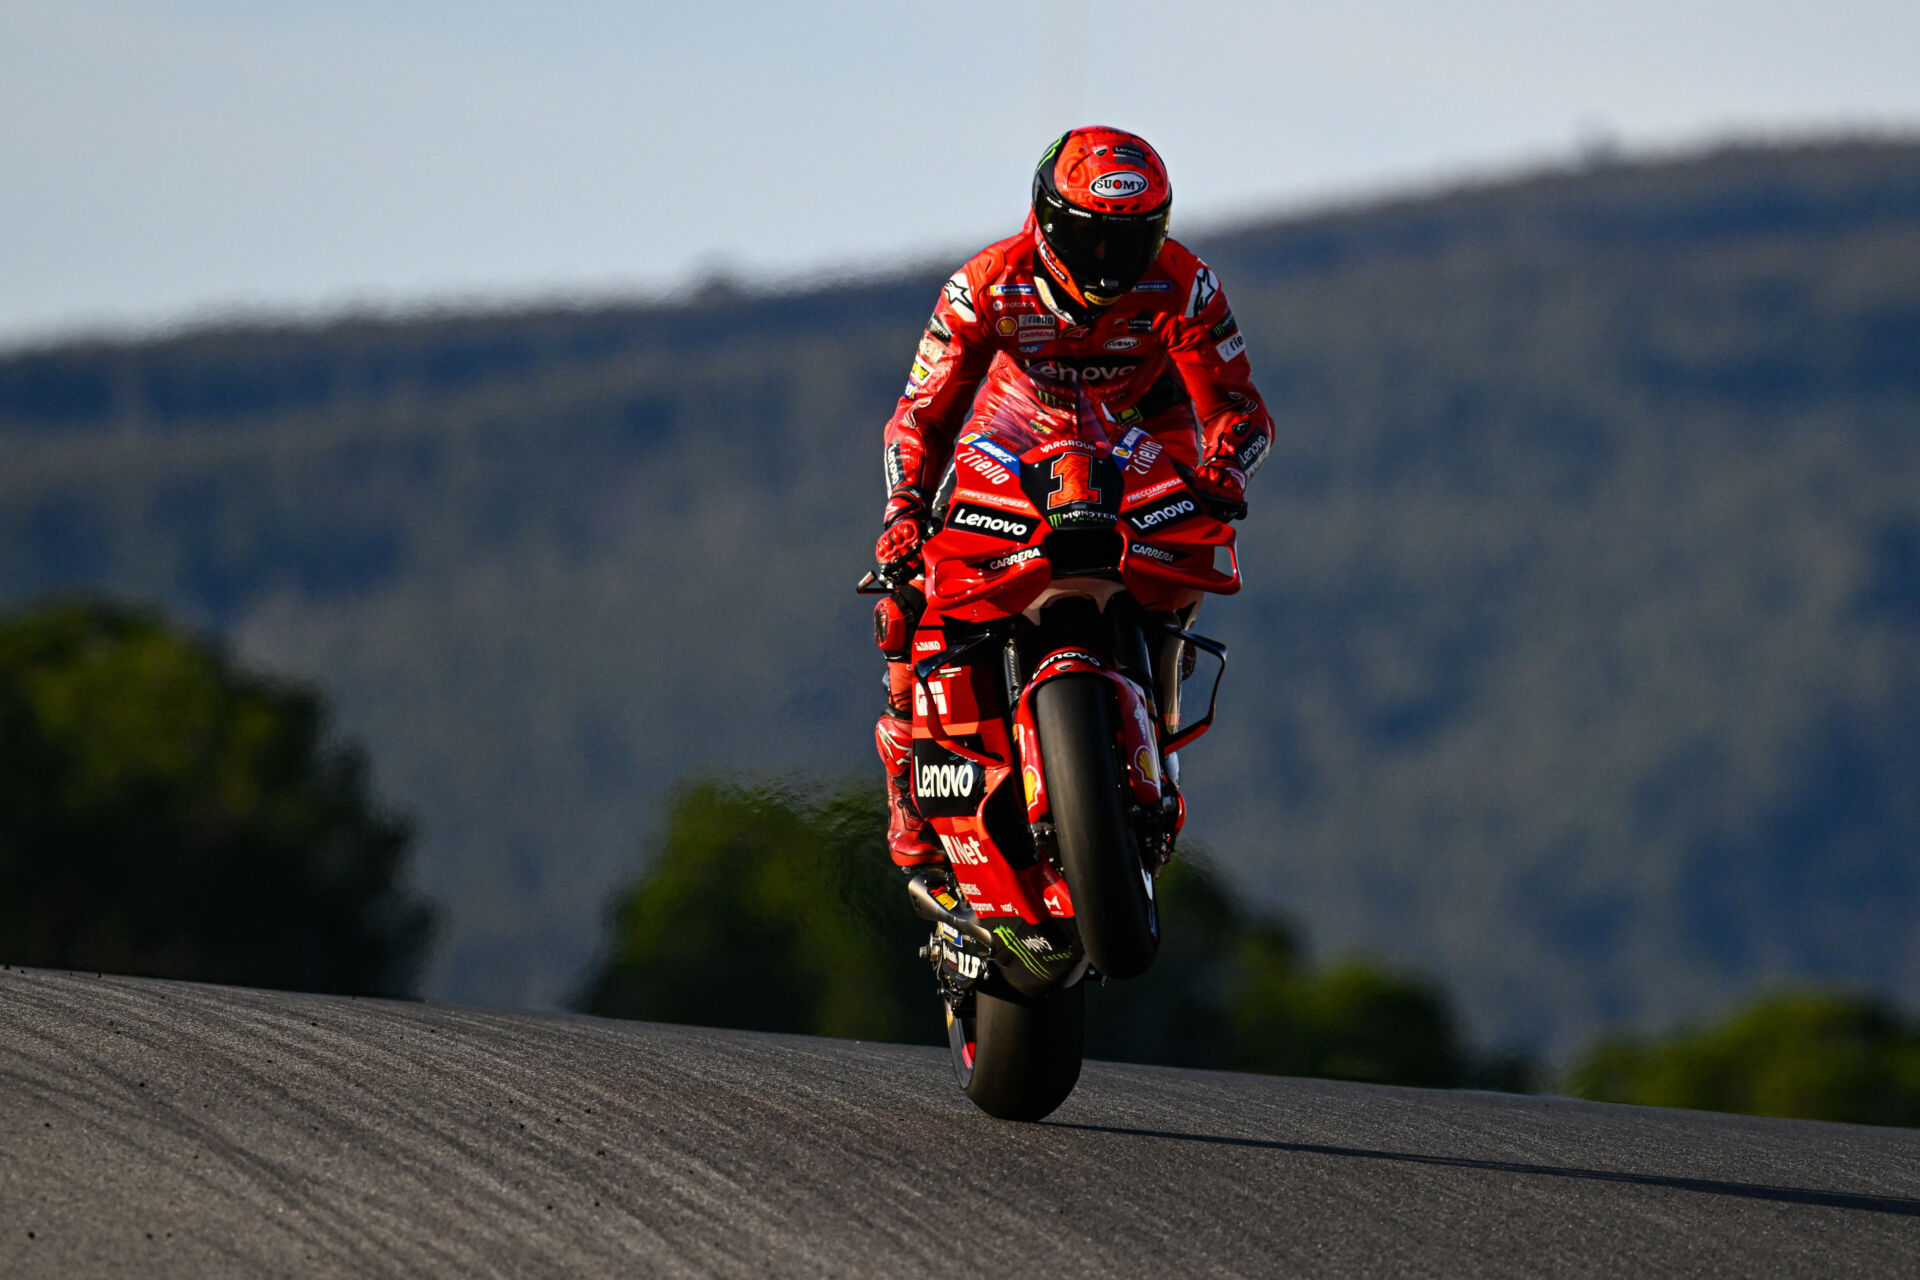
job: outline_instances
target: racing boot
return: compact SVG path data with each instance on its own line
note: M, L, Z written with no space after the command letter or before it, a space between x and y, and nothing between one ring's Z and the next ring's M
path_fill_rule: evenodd
M890 855L895 865L908 869L942 865L945 859L926 821L913 807L910 792L911 752L911 721L890 708L876 723L876 745L888 777L887 789L889 818L887 838Z

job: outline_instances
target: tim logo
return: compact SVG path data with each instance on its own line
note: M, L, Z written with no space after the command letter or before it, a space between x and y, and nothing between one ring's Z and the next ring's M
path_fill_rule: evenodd
M962 839L944 835L940 837L952 862L962 865L983 865L989 860L983 851L977 838L969 837Z

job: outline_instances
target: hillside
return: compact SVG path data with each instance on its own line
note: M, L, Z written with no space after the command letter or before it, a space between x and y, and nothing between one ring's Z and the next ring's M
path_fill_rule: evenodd
M1920 202L1920 144L1771 147L1556 173L1189 238L1224 278L1282 432L1243 535L1251 588L1205 617L1234 650L1227 723L1189 761L1194 827L1252 896L1303 921L1320 951L1359 949L1432 972L1456 991L1480 1035L1555 1048L1600 1024L1713 1012L1750 985L1792 975L1849 979L1903 992L1920 973ZM151 599L231 638L246 658L320 681L373 752L379 781L424 821L419 880L448 910L430 991L489 1004L553 1003L579 978L609 889L630 874L661 791L696 770L874 771L868 734L879 672L851 583L863 566L878 503L877 435L946 262L906 279L771 297L713 291L684 304L203 329L150 340L81 342L0 356L0 603L74 585Z

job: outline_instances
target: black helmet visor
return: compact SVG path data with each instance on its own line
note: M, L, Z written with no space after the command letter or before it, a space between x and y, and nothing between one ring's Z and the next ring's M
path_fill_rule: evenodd
M1040 226L1048 244L1084 292L1111 299L1130 290L1154 263L1166 238L1169 211L1165 206L1150 213L1130 215L1091 214L1073 207L1052 207L1049 201Z

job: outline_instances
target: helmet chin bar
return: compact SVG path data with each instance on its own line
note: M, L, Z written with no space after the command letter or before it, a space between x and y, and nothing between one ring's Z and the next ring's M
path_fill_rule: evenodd
M1104 305L1080 304L1063 289L1057 294L1051 272L1044 268L1035 273L1035 282L1040 300L1052 313L1069 326L1079 326L1088 324L1099 317L1111 304Z

